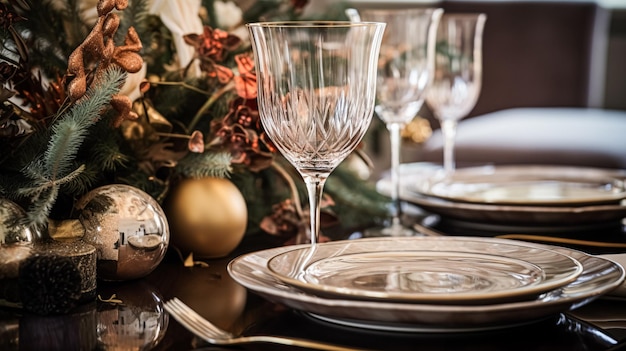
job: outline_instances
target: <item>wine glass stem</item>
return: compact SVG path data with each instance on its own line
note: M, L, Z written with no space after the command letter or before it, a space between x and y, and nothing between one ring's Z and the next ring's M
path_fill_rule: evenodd
M303 178L305 182L309 199L310 215L310 240L312 245L316 244L319 240L320 224L320 205L322 198L324 185L328 176L316 176L304 175Z
M392 226L400 226L401 211L401 207L399 195L400 189L400 163L401 141L401 130L404 124L398 123L391 123L386 126L390 134L391 150L391 177L392 187L391 191L392 209Z
M444 140L444 171L447 176L451 175L455 170L455 157L454 153L457 124L458 124L456 120L442 120L441 127Z

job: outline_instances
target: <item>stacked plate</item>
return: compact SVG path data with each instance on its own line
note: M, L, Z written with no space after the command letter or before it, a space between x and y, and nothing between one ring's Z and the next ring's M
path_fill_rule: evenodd
M608 225L617 226L626 216L624 201L626 197L626 171L580 167L524 165L512 166L491 166L459 168L451 178L441 178L439 168L426 162L402 165L401 198L429 212L439 215L445 220L460 227L497 232L543 232L582 231ZM377 185L380 192L390 193L390 179L383 178Z
M457 237L388 237L338 241L313 245L287 246L249 253L232 260L227 268L233 279L253 291L269 299L301 311L315 318L340 325L381 330L401 331L456 332L499 328L526 323L578 307L618 287L624 279L624 270L620 265L609 260L569 249L497 238Z

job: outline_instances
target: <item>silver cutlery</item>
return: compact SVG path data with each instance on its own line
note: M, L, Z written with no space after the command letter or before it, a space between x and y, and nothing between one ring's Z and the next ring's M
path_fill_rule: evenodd
M276 336L236 336L227 331L221 329L216 326L201 316L192 309L177 298L173 298L164 304L165 310L182 325L195 335L211 344L218 345L231 345L253 343L270 343L286 345L312 349L332 351L355 351L364 350L328 344L315 341L286 337Z

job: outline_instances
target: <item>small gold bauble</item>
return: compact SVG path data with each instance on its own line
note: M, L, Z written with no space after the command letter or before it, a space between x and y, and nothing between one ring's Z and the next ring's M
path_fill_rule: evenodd
M247 226L247 209L245 199L237 187L228 179L207 177L196 179L186 179L177 184L172 190L165 206L170 226L172 244L185 253L193 252L194 256L209 258L224 257L233 251L242 240Z

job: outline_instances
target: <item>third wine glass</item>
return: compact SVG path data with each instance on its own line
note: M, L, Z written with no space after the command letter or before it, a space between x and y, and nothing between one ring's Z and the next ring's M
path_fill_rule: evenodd
M445 14L442 18L437 33L437 39L435 61L435 74L433 83L427 94L427 103L441 124L441 129L444 140L444 179L449 179L455 169L454 146L458 121L468 115L474 107L480 94L482 78L482 42L483 30L486 19L486 14Z
M380 52L378 67L377 100L375 110L378 116L385 124L390 134L391 158L391 182L392 216L390 225L380 229L376 228L368 229L366 236L405 236L417 234L411 229L401 224L401 205L399 196L400 186L400 166L401 134L402 128L415 117L423 105L425 94L433 78L436 28L443 13L443 9L425 8L412 8L410 9L366 9L362 10L348 9L346 13L352 21L373 21L387 23Z

